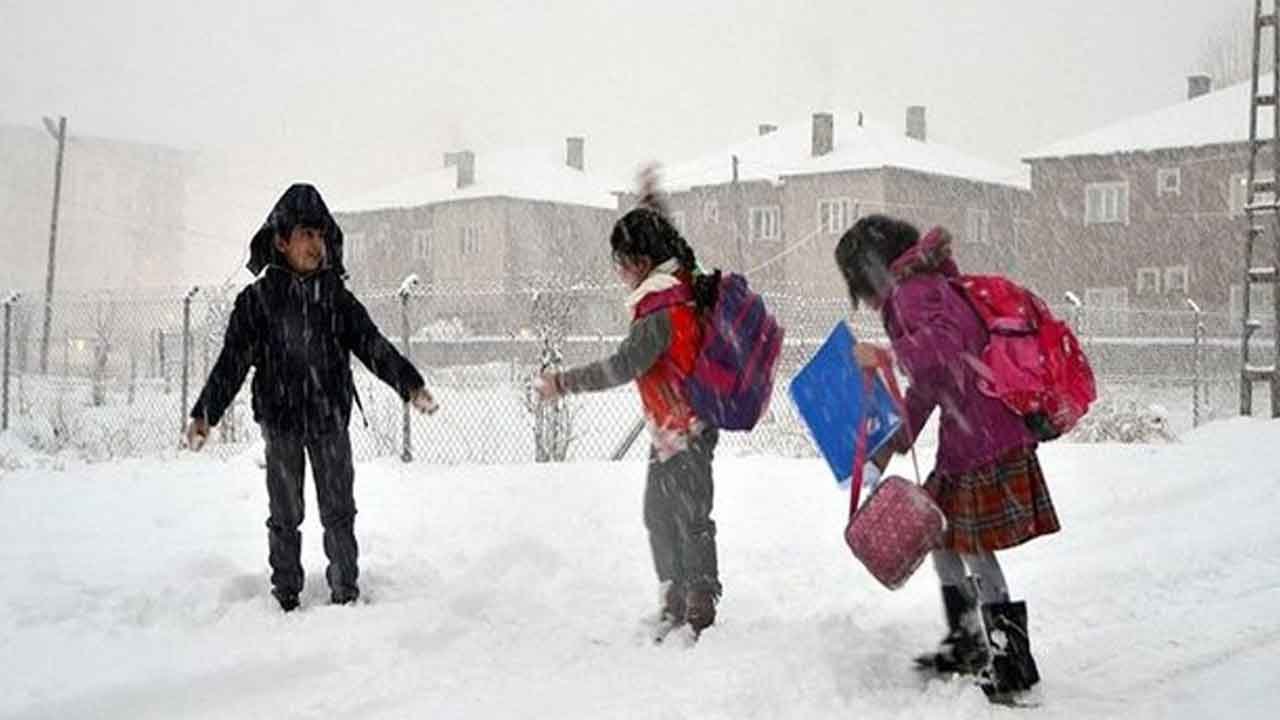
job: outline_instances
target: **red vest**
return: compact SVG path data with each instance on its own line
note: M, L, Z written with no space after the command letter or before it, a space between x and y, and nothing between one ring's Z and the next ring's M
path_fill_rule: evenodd
M670 342L653 366L637 380L643 406L656 440L662 439L658 435L666 433L687 434L697 419L685 396L684 381L692 373L702 340L702 328L694 307L691 290L685 281L679 286L647 295L635 308L635 321L655 312L668 313L671 331Z

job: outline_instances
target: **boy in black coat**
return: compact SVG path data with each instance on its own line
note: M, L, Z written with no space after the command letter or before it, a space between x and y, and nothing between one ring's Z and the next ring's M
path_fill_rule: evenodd
M351 445L347 430L355 391L350 365L351 353L420 412L434 412L436 405L418 372L378 330L364 307L345 286L341 256L342 234L315 187L299 184L287 189L252 240L248 270L260 276L237 296L218 360L193 409L186 433L187 447L199 450L238 392L250 367L254 367L253 410L266 442L266 475L270 509L268 526L272 593L286 613L296 608L303 585L300 525L303 519L304 452L310 458L329 565L326 574L333 604L348 604L358 600L358 548L353 529L355 513Z

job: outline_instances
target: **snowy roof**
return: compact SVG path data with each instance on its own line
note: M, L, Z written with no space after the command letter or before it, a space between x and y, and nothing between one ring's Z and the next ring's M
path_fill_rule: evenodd
M466 199L502 197L576 205L616 210L617 200L608 189L616 183L566 165L562 146L558 149L543 147L480 152L475 153L474 184L462 189L456 188L457 176L455 167L444 167L356 197L342 205L338 212L353 212L392 208L405 208Z
M817 157L812 156L812 125L809 119L781 126L775 131L720 150L693 161L669 167L664 173L664 184L675 190L684 190L692 187L727 183L732 180L732 156L738 156L740 181L767 180L773 182L789 176L892 167L1003 185L1024 189L1030 188L1026 169L1009 167L971 156L948 146L933 142L923 142L905 136L902 131L865 122L859 125L857 112L834 113L835 135L833 152Z
M1027 160L1146 151L1170 148L1197 147L1248 141L1249 129L1248 107L1251 83L1245 82L1114 124L1077 137L1062 140L1023 156ZM1264 138L1271 138L1272 108L1264 108L1259 114L1259 135ZM1268 73L1261 79L1260 88L1270 87L1271 77Z

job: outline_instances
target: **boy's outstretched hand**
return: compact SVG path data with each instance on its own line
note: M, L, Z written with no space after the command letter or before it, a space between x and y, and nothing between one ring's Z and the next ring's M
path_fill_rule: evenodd
M194 452L199 452L207 440L210 430L208 423L202 418L191 419L184 434L184 439L183 447Z
M438 404L434 399L430 392L424 387L420 387L413 391L410 398L410 402L414 408L421 413L430 415L435 413L439 408Z
M560 385L558 379L558 373L551 371L546 371L532 381L532 385L538 396L542 401L547 402L553 401L561 395Z

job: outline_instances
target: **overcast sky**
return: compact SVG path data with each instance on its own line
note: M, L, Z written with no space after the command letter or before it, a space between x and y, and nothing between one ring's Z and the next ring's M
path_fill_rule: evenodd
M826 109L863 109L870 120L900 126L907 104L928 106L930 138L1012 166L1026 150L1182 99L1206 36L1222 27L1222 18L1249 0L815 0L776 3L759 0L464 2L229 0L223 2L0 0L0 122L36 124L41 114L67 114L72 132L215 150L237 159L239 189L259 188L263 215L284 181L307 178L332 194L360 192L439 165L443 150L558 143L566 134L586 135L588 167L626 172L647 157L673 163L749 136L759 122L783 122Z

